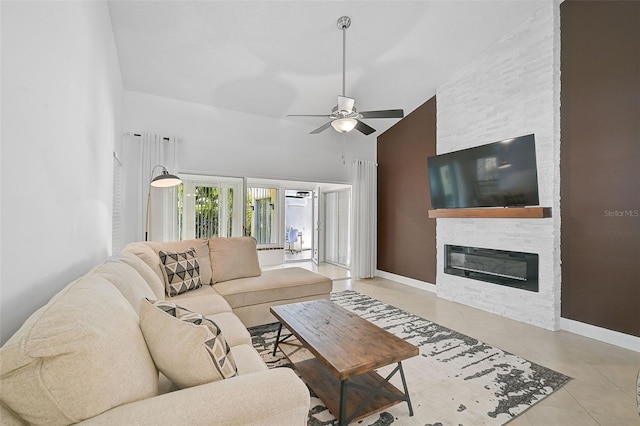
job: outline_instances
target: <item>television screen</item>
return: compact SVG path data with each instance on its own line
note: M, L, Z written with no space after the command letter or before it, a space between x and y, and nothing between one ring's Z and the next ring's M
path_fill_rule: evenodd
M449 153L428 157L428 171L432 208L512 207L539 205L535 143L534 135L532 134Z

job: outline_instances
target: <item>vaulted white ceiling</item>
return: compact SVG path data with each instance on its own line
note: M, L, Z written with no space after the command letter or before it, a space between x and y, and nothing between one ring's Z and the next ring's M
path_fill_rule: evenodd
M443 82L459 67L467 63L538 10L546 0L455 1L132 1L111 0L109 4L124 85L129 90L280 119L308 122L309 131L327 122L322 118L287 118L286 114L329 114L342 90L342 33L335 24L340 16L350 16L352 23L346 34L346 95L355 98L358 110L370 110L404 108L406 115L435 94L436 87ZM395 123L398 119L371 119L364 121L378 130L370 136L375 137Z

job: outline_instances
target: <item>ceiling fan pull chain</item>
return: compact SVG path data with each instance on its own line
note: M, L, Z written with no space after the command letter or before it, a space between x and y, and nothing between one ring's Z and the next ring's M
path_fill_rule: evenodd
M346 136L343 132L342 137L342 153L341 157L343 165L346 165L345 152L345 142Z

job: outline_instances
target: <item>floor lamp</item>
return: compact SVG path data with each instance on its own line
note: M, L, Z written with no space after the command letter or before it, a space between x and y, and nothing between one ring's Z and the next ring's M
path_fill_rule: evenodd
M180 178L176 176L169 173L165 166L157 165L153 167L151 174L151 181L148 190L147 202L146 211L145 234L145 241L148 241L148 238L150 230L150 209L151 187L163 188L167 188L179 185L182 182ZM154 178L153 176L156 168L161 168L161 174Z

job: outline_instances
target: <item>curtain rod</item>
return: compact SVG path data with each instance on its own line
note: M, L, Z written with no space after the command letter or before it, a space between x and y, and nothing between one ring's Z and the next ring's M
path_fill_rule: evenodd
M136 137L142 137L142 135L141 133L137 133L129 132L124 135ZM173 140L178 141L174 138L166 137L165 136L161 136L161 139L167 141L171 141L173 138Z
M352 160L352 164L362 164L369 161L369 160ZM378 163L376 162L370 161L370 162L374 164L376 166L378 166Z

